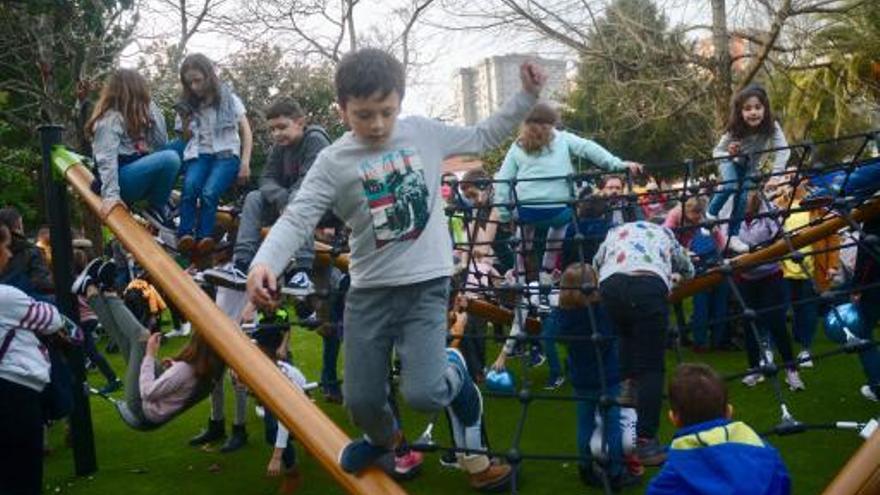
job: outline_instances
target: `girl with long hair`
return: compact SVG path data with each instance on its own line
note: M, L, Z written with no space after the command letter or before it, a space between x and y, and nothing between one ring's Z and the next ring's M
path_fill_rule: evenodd
M93 155L98 171L102 201L101 214L105 217L117 206L133 205L136 201L145 200L149 205L141 213L159 227L168 227L170 223L167 217L166 205L181 164L179 155L172 150L163 149L168 142L165 120L160 110L152 100L146 80L136 71L129 69L117 69L108 79L103 86L99 99L85 127L86 137L92 141Z
M253 139L245 108L238 96L217 77L214 65L205 55L196 53L186 57L180 68L180 79L183 90L180 102L176 105L184 138L189 139L182 154L186 167L180 209L180 222L178 228L178 249L185 254L194 249L200 255L209 254L213 249L214 243L213 234L216 210L221 195L231 187L236 179L245 183L250 176L250 162Z
M729 235L737 235L743 216L747 195L743 191L754 187L764 157L772 156L771 177L768 186L780 181L779 176L784 170L790 154L787 141L781 128L774 119L766 91L760 85L750 85L741 91L734 97L731 107L731 112L723 135L713 151L713 157L722 159L717 163L722 185L710 201L706 215L711 219L717 218L722 208L733 194L733 205L728 231Z
M549 274L556 269L566 228L572 217L570 205L574 199L575 189L570 182L569 176L574 173L572 157L583 157L603 170L614 171L628 169L636 174L642 171L642 165L632 162L626 162L615 156L593 141L581 138L569 132L555 129L559 119L558 113L547 103L537 103L526 117L517 140L511 146L495 179L496 199L500 203L516 200L516 211L522 226L523 252L530 250L536 227L548 227L547 242L542 264L543 273ZM525 258L521 253L517 258L517 272L525 274ZM501 207L503 221L507 215L507 208ZM510 187L511 182L515 183L515 188Z

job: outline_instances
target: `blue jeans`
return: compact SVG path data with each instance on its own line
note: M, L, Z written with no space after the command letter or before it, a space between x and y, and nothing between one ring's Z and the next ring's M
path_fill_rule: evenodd
M800 301L814 298L816 295L813 289L812 280L808 279L785 279L788 302L792 310L793 318L793 324L792 333L796 342L797 341L805 351L810 349L817 329L818 320L817 301L804 304L797 304Z
M712 334L711 345L718 347L726 340L727 322L718 322L727 317L728 295L729 290L727 284L721 283L712 288L693 295L693 310L690 322L695 345L705 347L709 345L709 339L710 329Z
M195 229L196 240L212 236L215 223L215 216L220 196L230 188L236 179L240 165L240 159L233 155L222 158L215 154L202 154L196 159L187 162L180 208L180 224L178 230L178 236L192 235Z
M118 178L121 198L126 204L130 205L141 200L146 200L151 207L158 208L164 207L167 202L182 162L173 150L164 150L149 154L119 168Z
M264 423L265 437L266 442L274 447L278 429L278 422L271 412L268 408L265 408L265 414L263 419ZM296 461L296 452L289 438L287 444L285 447L282 454L282 460L283 466L287 469L293 467Z
M603 423L604 442L607 447L609 461L608 476L613 477L622 474L624 468L623 463L623 456L622 433L620 423L620 407L616 405L605 409L602 419ZM592 459L590 443L595 427L595 415L598 408L598 400L592 399L577 401L577 445L579 454L585 458L585 466L589 466ZM598 397L601 391L590 389L574 389L577 395ZM615 398L619 393L619 385L607 388L606 394Z
M707 211L710 215L717 217L720 211L731 195L734 195L734 202L728 226L728 235L737 235L743 217L747 199L747 190L754 185L753 177L755 171L743 164L737 164L729 160L720 161L718 168L721 178L721 184L709 203Z
M544 352L547 360L550 373L549 376L551 380L562 375L562 371L556 343L556 338L559 332L558 313L559 310L554 308L553 311L542 319L542 338L544 345Z

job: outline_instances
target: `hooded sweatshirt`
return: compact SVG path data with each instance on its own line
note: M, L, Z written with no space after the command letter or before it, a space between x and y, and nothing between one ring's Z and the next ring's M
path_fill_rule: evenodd
M682 428L677 432L669 450L668 458L661 471L651 482L646 492L647 495L786 495L791 493L791 484L787 470L778 452L771 446L765 443L749 426L742 422L732 422L726 419L717 419Z

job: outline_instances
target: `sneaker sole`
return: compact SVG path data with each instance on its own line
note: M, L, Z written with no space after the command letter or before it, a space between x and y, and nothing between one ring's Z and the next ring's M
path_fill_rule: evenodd
M477 485L471 484L472 488L481 492L488 493L498 493L507 491L509 489L514 472L512 466L505 477L483 485Z
M212 285L222 287L233 289L242 290L246 289L246 280L232 280L221 275L207 271L203 273L204 281Z

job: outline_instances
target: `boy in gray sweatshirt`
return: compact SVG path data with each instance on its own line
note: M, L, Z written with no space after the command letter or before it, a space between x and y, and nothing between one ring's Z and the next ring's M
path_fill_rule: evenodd
M404 69L399 61L381 50L363 49L347 54L339 63L335 76L338 104L350 131L321 152L305 179L300 190L271 230L251 265L247 283L249 298L260 307L278 304L277 280L290 256L306 241L327 208L351 227L351 286L345 308L346 331L343 394L353 422L365 432L363 437L348 444L340 454L340 467L351 473L360 472L397 447L402 437L387 400L386 386L393 348L402 361L401 392L413 409L429 412L447 407L452 418L456 448L485 449L481 439L482 398L457 350L445 350L447 301L452 270L452 252L440 189L443 158L456 154L478 153L500 145L534 104L547 77L540 68L528 62L521 67L522 90L494 115L473 127L455 127L421 117L398 118L405 87ZM459 462L468 474L472 488L493 490L509 482L511 466L491 462L486 455L459 454Z

